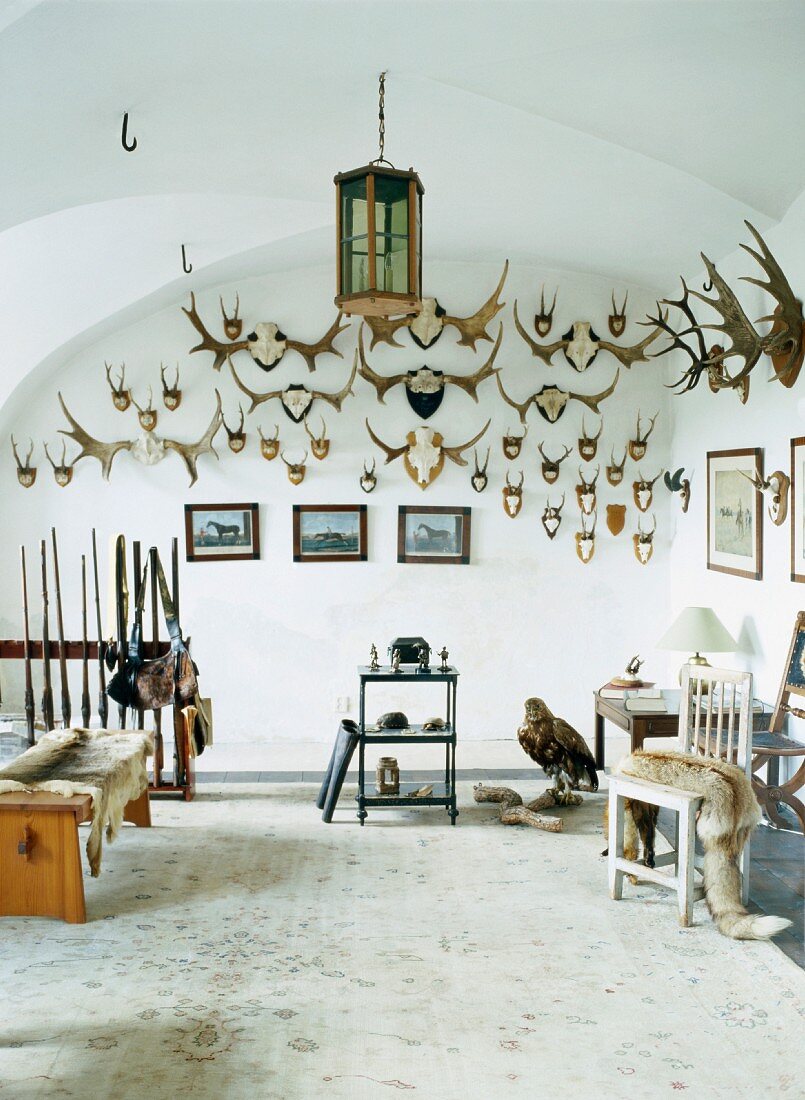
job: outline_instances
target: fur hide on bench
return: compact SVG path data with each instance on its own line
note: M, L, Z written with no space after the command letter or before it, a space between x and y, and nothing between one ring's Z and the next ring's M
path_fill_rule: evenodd
M89 730L78 727L46 734L38 742L5 768L0 769L0 795L10 792L46 791L67 797L88 793L92 798L92 821L86 849L92 876L98 877L100 870L103 830L107 826L107 838L111 843L120 831L127 803L140 797L148 786L146 760L153 752L153 734L141 731Z

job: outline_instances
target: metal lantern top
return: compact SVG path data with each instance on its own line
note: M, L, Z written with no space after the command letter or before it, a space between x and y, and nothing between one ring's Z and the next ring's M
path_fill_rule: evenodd
M421 271L422 197L424 189L416 171L395 169L384 157L384 73L380 76L379 138L380 156L365 166L335 175L337 206L336 211L338 246L336 306L345 313L366 316L389 316L417 313L421 310Z

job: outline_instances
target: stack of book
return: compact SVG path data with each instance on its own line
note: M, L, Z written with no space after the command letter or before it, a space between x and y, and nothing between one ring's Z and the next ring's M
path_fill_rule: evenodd
M599 690L600 697L605 699L622 700L626 710L634 712L648 713L667 713L667 705L661 689L655 688L652 684L639 687L618 687L611 682Z
M602 698L615 699L624 699L629 691L641 690L654 688L654 682L643 681L639 679L629 680L615 677L606 684L599 690L599 694Z

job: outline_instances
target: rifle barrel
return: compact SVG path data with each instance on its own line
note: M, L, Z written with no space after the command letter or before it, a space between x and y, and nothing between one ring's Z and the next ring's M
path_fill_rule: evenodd
M51 527L56 602L61 694L61 704L63 727L68 728L71 723L71 701L70 697L65 644L58 553L55 527Z
M31 650L29 631L29 618L25 546L20 546L22 585L24 648L25 682L24 705L27 728L28 745L33 745L35 741L35 707L32 681Z
M50 648L49 631L46 544L45 540L41 540L40 544L42 579L43 617L42 635L43 653L43 685L42 708L44 722L47 730L53 729L54 725L53 699L50 670Z
M82 554L81 559L82 591L82 690L81 705L82 721L84 728L89 728L91 717L91 707L89 689L88 646L87 614L86 565L86 556Z
M106 691L105 660L105 648L101 620L96 532L93 527L92 532L92 546L94 581L94 594L96 614L98 646L99 693L98 706L98 711L101 724L101 728L107 728L108 720L108 699Z

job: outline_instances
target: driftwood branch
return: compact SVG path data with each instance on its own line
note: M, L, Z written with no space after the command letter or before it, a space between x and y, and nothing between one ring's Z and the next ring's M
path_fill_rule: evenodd
M550 832L561 832L563 827L561 818L541 815L538 811L543 808L557 804L552 792L546 791L528 805L524 805L521 796L511 788L503 787L487 787L482 784L474 786L474 798L477 803L492 802L501 803L500 819L503 824L512 825L527 825Z

